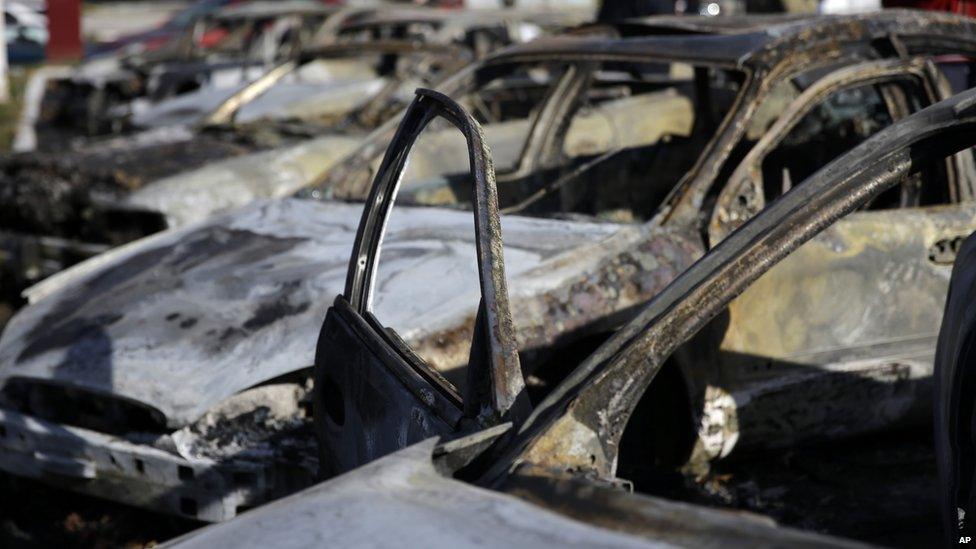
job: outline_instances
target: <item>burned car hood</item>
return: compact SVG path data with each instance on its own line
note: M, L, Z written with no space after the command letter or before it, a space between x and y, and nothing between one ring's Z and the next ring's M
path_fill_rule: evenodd
M85 391L143 403L163 413L170 428L192 422L219 401L256 384L312 365L317 335L328 307L344 287L351 248L362 212L362 204L288 199L259 202L200 224L155 235L82 263L46 282L43 295L13 317L0 340L0 380L15 378L29 382L65 384ZM385 259L389 266L378 275L377 310L391 311L386 319L392 327L423 315L435 323L471 314L477 303L477 276L471 212L429 208L405 208L391 220ZM616 225L509 217L503 222L508 270L513 280L549 257L589 242L597 243L618 229ZM420 300L403 290L436 286L440 295L458 299ZM451 286L453 280L472 282L473 294Z
M136 208L159 212L165 215L169 227L181 227L207 218L215 213L243 206L257 199L285 197L315 181L363 140L363 136L354 135L330 134L284 147L216 161L196 169L161 179L134 191L124 198L124 204Z
M236 119L241 122L251 122L266 117L286 117L290 115L296 118L307 119L351 110L355 105L379 91L385 82L383 78L373 78L330 83L312 82L285 82L279 83L253 101L243 106ZM132 124L140 128L153 128L178 125L189 125L198 123L251 82L246 82L234 86L220 87L206 87L191 93L183 94L155 103L146 100L133 102Z

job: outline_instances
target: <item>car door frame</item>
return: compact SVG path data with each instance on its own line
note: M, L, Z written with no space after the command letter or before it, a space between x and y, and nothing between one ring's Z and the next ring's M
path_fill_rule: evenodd
M510 422L518 426L530 411L520 364L506 283L500 221L491 155L478 122L453 100L433 90L419 89L386 153L370 190L352 250L345 289L328 313L320 334L315 363L315 384L323 388L334 382L330 376L349 366L332 364L338 356L355 354L355 349L336 349L337 333L342 330L354 334L344 340L362 348L361 356L369 355L371 364L357 363L356 368L383 367L399 385L398 395L382 395L391 398L407 397L414 413L427 414L457 433L470 429L481 429ZM473 209L481 301L475 321L463 397L421 358L391 329L386 327L372 313L371 304L377 266L387 225L412 147L429 122L441 117L458 129L466 140L473 190ZM327 391L317 389L315 422L324 421L330 407ZM336 392L344 411L357 388L347 385ZM401 426L408 425L415 417L393 418ZM316 434L328 438L326 427L317 426ZM356 403L374 407L383 403ZM397 445L412 442L398 439ZM367 451L368 458L380 457Z
M476 323L484 323L474 333L483 335L489 361L470 364L468 379L470 390L465 396L466 408L488 406L500 416L506 415L523 393L524 389L506 283L500 221L498 214L498 199L490 150L484 141L481 127L473 117L449 97L428 89L417 89L415 102L408 111L382 162L369 195L353 247L344 296L353 310L363 317L377 332L388 337L390 332L371 313L372 291L387 221L394 204L409 154L416 139L431 120L439 116L452 123L464 136L467 142L471 174L473 178L473 204L478 264L482 301ZM417 368L429 367L418 361L417 354L401 350L401 357ZM402 342L391 338L387 341L397 349L403 346ZM476 397L487 397L488 401L479 401Z

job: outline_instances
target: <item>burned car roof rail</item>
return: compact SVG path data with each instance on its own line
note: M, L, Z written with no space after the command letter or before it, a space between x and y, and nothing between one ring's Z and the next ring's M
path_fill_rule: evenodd
M960 40L976 45L976 20L951 14L895 9L877 13L836 16L808 16L791 19L763 16L751 16L756 22L745 24L752 19L744 18L735 31L716 32L720 25L710 32L691 34L680 31L688 26L681 18L664 17L656 28L666 29L672 26L678 33L643 35L638 37L576 36L567 35L544 37L528 43L511 47L490 57L494 59L506 57L524 58L540 55L611 55L626 58L651 55L672 58L683 58L732 66L770 66L801 51L815 50L826 44L837 46L847 43L857 43L872 46L872 41L881 39L887 43L891 35L896 35L909 46L922 42L948 44L947 36L952 37L953 48L958 49ZM648 24L657 18L648 18Z

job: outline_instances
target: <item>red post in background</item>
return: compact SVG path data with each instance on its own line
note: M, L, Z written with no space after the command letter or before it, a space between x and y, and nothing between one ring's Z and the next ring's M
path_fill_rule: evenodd
M81 0L47 0L47 13L49 32L49 40L46 50L47 60L54 60L78 59L83 56L83 48L81 38Z

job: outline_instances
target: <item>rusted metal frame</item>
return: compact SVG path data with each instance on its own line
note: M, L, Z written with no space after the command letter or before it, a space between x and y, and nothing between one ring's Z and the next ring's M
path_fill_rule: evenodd
M664 201L659 213L652 222L661 224L671 222L689 222L697 218L699 208L728 156L742 137L747 121L776 80L813 68L817 65L836 61L847 58L849 63L864 59L857 50L870 46L871 38L884 37L896 31L903 42L911 38L909 52L915 55L926 55L916 50L923 49L931 43L928 26L901 28L887 24L874 25L881 29L874 32L868 28L870 22L856 18L852 22L842 25L828 20L799 33L791 33L786 37L772 42L742 61L743 66L753 66L755 80L760 85L736 120L730 120L732 135L722 135L724 127L720 128L699 159ZM973 42L947 43L943 36L940 43L955 52L976 46ZM970 25L962 25L958 20L946 25L946 30L965 31Z
M365 193L365 189L348 185L349 176L365 168L378 154L381 150L376 144L386 145L382 138L368 139L339 166L327 172L322 180L309 185L312 193L325 197L338 190L337 195L341 198L359 196ZM437 91L447 96L457 97L475 89L476 74L486 68L501 65L515 65L531 62L530 60L515 60L507 58L501 58L494 61L487 61L462 68L444 80ZM533 125L519 161L517 170L511 174L507 174L506 179L529 173L529 169L523 160L529 153L524 151L535 149L529 143L533 139L532 135L538 127L542 131L539 121L542 117L542 111L547 109L554 110L564 100L558 94L550 92L549 97L543 100L544 106ZM392 138L393 132L391 127L380 127L376 132L387 132ZM558 84L570 81L571 74L563 73ZM540 62L559 62L546 57L536 60ZM399 114L392 119L400 118Z
M732 211L746 209L742 213L750 217L761 211L765 204L761 181L761 163L769 152L776 147L801 118L828 96L840 90L853 87L879 83L902 76L916 78L932 103L940 99L928 78L923 59L915 58L910 60L893 59L873 61L841 68L821 78L792 102L747 154L719 193L717 202L710 216L708 235L712 246L728 233L721 219ZM748 204L739 204L740 196L749 196ZM900 113L894 113L897 121ZM747 185L752 186L748 190L743 187Z
M474 337L464 407L484 423L496 423L504 418L520 424L529 411L519 359L504 272L504 261L500 222L498 216L498 201L490 152L485 144L482 131L476 120L448 97L431 90L419 89L386 153L371 190L353 248L344 296L354 310L368 320L380 334L386 331L370 314L376 263L381 253L382 241L390 211L393 207L411 147L420 133L435 117L443 117L457 128L467 140L473 188L476 241L482 299L478 321L482 333ZM406 355L403 360L412 361L413 357Z
M586 67L594 63L618 61L641 62L655 61L666 62L684 62L683 58L656 56L652 54L629 55L604 54L576 56L562 56L527 54L512 54L491 58L467 72L463 69L445 81L438 91L450 96L457 96L471 90L474 73L491 66L511 64L546 63L566 63L571 69L560 78L564 78L543 102L543 108L532 125L529 136L521 154L516 171L505 175L506 179L524 176L539 168L544 158L549 158L558 144L558 138L552 135L551 124L543 121L553 122L566 115L576 102L588 71ZM369 146L371 140L367 140L361 148L350 155L344 165L328 172L323 180L309 185L321 194L346 179L346 175L355 172L357 168L343 169L343 166L355 166L361 169L379 152ZM734 65L698 60L690 57L694 63L712 68L735 70L745 73L748 81L748 71ZM343 189L341 196L354 196L363 190Z
M816 18L805 25L795 27L781 37L770 41L751 56L756 61L774 64L784 58L784 52L792 52L829 45L840 46L856 44L872 45L882 42L892 47L893 54L919 55L912 47L924 44L949 43L951 49L958 49L974 30L972 20L954 15L902 10L893 10L885 13L868 13L849 16ZM975 43L969 38L970 48ZM954 37L946 41L945 36ZM901 45L894 45L893 40Z
M722 165L745 133L746 127L757 109L761 100L772 88L772 84L766 77L767 71L760 67L742 67L742 71L745 75L742 89L730 108L730 114L718 127L714 134L705 145L695 162L670 192L666 195L657 212L647 223L661 226L679 217L684 202L688 200L692 191L699 186L696 182L702 173L710 174L709 181L716 177ZM684 206L685 217L692 219L698 216L688 211L690 206Z
M657 224L693 223L699 216L699 211L706 195L711 191L717 177L732 151L742 140L749 122L761 103L779 80L818 67L837 63L842 60L852 63L858 60L857 55L846 55L842 49L828 48L824 50L809 50L771 66L764 63L752 64L751 80L744 85L744 92L740 93L741 101L734 104L731 109L733 115L725 120L705 147L698 160L663 201L659 212L650 222Z
M339 123L339 127L344 127L357 123L369 127L379 126L384 120L387 108L395 94L399 91L406 78L394 77L378 92L344 117L343 121ZM450 66L445 70L449 75L454 73L470 63L474 58L473 52L465 47L457 46L455 50L449 54L453 56ZM424 59L414 62L411 67L407 68L405 75L421 75L426 74L426 69L422 67Z
M962 151L952 156L947 163L948 174L953 184L950 188L950 198L954 203L969 202L976 199L976 161L970 151ZM932 86L932 94L940 101L950 98L953 94L952 87L945 75L935 64L930 57L925 62L925 70L928 76L928 80Z
M744 75L742 89L730 109L731 116L727 116L704 148L697 161L661 204L658 214L648 222L654 224L672 223L697 219L698 207L727 158L744 133L746 124L777 78L824 64L836 63L840 59L846 59L850 62L860 59L863 52L854 47L867 48L866 39L859 35L846 42L831 41L826 44L807 44L802 36L790 33L791 38L763 55L733 63L701 58L690 50L687 56L657 55L653 51L637 52L616 52L611 49L595 52L579 49L565 49L554 48L524 51L524 47L516 47L488 58L472 71L498 64L565 61L569 63L619 61L645 62L650 61L673 62L686 62L717 69L736 70ZM351 171L335 170L322 181L309 186L318 189L318 194L327 193L326 189L345 178L337 175ZM439 90L451 96L460 93L465 85L465 78L451 78ZM367 151L365 146L354 154L360 158L354 163L362 167L377 151ZM352 189L345 189L341 196L352 195ZM797 49L802 51L792 55L786 54Z
M366 187L372 181L349 182L353 175L366 169L373 160L382 152L388 150L387 146L395 134L394 120L402 118L403 114L398 113L372 133L359 147L346 156L344 161L330 170L326 170L321 179L314 181L308 185L308 193L314 198L330 198L347 199L368 194ZM472 64L462 68L442 82L437 91L447 96L457 96L474 88L476 73L492 63L487 62L482 64Z
M552 154L552 150L558 137L558 126L569 123L569 118L582 90L588 85L588 77L592 68L580 63L568 63L555 85L549 91L535 120L531 122L529 134L523 146L515 172L505 176L511 178L524 177L545 166Z
M618 61L629 62L685 62L708 68L734 70L743 74L744 78L741 90L730 109L729 113L737 113L740 105L749 94L752 72L749 67L700 59L692 51L688 57L678 57L671 55L656 55L652 52L643 52L639 54L593 53L582 53L570 56L540 54L536 53L511 55L505 56L506 61L514 60L524 62L565 59L572 62L574 66L583 65L586 78L597 63ZM552 155L557 153L559 140L564 132L554 127L545 132L533 132L529 141L537 140L536 144L527 143L523 159L529 157L542 160L536 162L536 167L552 160ZM553 107L552 111L566 119L579 98L579 93L586 81L577 78L578 84L573 95L565 94L562 101ZM702 163L714 142L723 134L723 130L732 120L733 116L726 116L713 137L706 146L696 162L696 166ZM529 168L519 169L520 174L529 173ZM754 100L754 106L758 107L758 100ZM732 150L732 146L729 146L725 154ZM696 172L694 166L689 174Z
M232 123L242 107L261 96L288 74L292 72L298 67L294 60L289 60L279 64L234 94L222 103L200 122L200 127L208 127Z
M910 54L916 54L912 47L918 44L939 44L950 49L958 49L960 41L975 42L970 37L976 27L972 20L954 15L929 12L912 12L904 10L886 10L885 12L847 16L801 17L793 21L773 20L756 17L754 25L743 27L727 34L756 34L767 29L779 27L778 32L767 32L754 50L734 64L752 64L772 67L787 57L812 46L816 48L826 43L843 44L860 44L870 47L873 40L882 39L888 44L888 36L893 33L905 44ZM601 43L600 54L634 54L633 47L635 37L614 39L606 37L607 45L597 40L570 40L554 37L540 40L526 47L518 48L519 52L541 55L561 55L580 56L594 53L593 44ZM650 26L682 28L664 18L658 18L663 24ZM691 57L695 52L689 51Z
M546 136L546 145L545 154L539 153L538 156L543 159L542 167L552 164L560 153L560 145L569 126L572 109L577 106L581 96L582 88L573 96L567 96L561 115L562 124L553 127ZM686 62L694 64L696 68L711 68L733 70L745 76L741 90L729 110L728 114L719 125L713 137L703 150L708 152L710 144L718 137L737 111L740 103L747 94L750 73L744 67L694 61L683 61L676 58L654 58L648 55L640 61L679 62ZM608 58L599 60L591 60L585 64L587 84L592 73L596 68L597 63L616 60ZM587 166L596 165L597 161L610 157L620 150L611 151L588 163ZM561 178L549 187L555 187L562 186L572 178ZM696 166L708 156L703 152L696 161ZM526 202L535 199L535 196L518 205L518 209L527 206ZM545 193L550 192L553 188L548 188L539 192ZM758 108L758 99L755 104ZM729 148L726 154L732 150ZM689 173L694 172L694 168Z
M580 471L606 478L613 478L619 441L633 408L666 360L681 344L702 328L763 273L821 231L915 171L924 168L929 160L937 160L976 144L976 89L902 120L829 164L734 232L654 298L638 316L587 359L537 407L503 457L481 480L487 483L523 460L556 470Z

